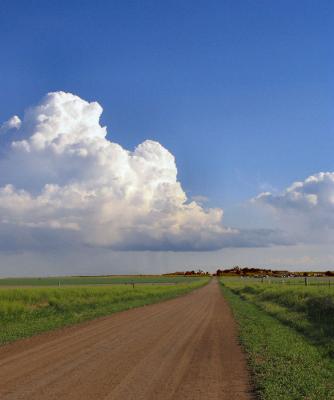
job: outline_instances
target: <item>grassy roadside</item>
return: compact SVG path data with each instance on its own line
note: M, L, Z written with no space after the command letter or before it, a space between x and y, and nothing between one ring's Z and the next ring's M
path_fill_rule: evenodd
M248 355L249 363L253 374L254 382L259 398L265 400L334 400L334 368L332 355L328 351L328 347L319 341L321 334L325 340L325 335L330 335L330 332L317 333L317 342L303 333L307 332L311 320L306 318L305 314L294 311L289 312L288 307L282 311L279 304L273 303L273 293L271 300L267 292L267 304L264 300L264 294L260 305L260 293L253 292L249 297L243 295L235 288L222 285L224 295L230 304L240 327L240 339ZM288 296L281 293L278 297L282 300Z
M116 312L157 302L175 297L189 292L204 285L208 282L207 277L187 283L180 283L176 285L160 286L130 286L96 287L27 288L7 289L0 290L0 345L22 338L57 328L77 323Z

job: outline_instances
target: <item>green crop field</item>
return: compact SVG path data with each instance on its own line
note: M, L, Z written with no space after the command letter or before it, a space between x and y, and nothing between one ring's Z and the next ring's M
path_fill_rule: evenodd
M298 400L305 399L334 400L334 286L274 284L245 279L222 278L222 288L225 296L229 302L240 328L240 339L248 355L249 363L253 374L255 386L260 399L267 400Z
M60 276L56 277L18 278L0 278L0 287L17 286L36 286L81 285L99 285L122 284L130 284L134 283L147 284L164 284L187 283L199 278L192 276L172 276L150 275L129 275L127 276L70 276L64 277Z
M162 285L155 281L156 285L126 285L79 287L50 287L4 288L0 290L0 344L8 343L17 339L33 335L45 331L106 315L119 311L152 303L178 296L186 293L207 283L209 278L186 279L182 281L177 280L178 284L168 285ZM136 282L148 281L143 278L136 277ZM135 281L133 276L129 282ZM162 278L168 282L169 278Z

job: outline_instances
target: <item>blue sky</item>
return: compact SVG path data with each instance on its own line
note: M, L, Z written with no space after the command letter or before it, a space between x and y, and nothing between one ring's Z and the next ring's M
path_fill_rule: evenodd
M60 90L73 93L88 101L97 101L103 106L102 123L108 126L108 139L130 150L146 139L158 141L175 156L178 170L178 178L189 198L199 195L209 198L205 206L224 208L224 222L232 226L248 225L247 219L257 220L257 216L238 207L263 191L280 192L296 181L303 181L312 174L334 170L333 66L334 3L330 1L121 1L3 1L0 10L0 45L1 51L0 74L0 122L16 114L21 116L27 107L37 104L46 93ZM262 216L258 219L268 222L272 220Z

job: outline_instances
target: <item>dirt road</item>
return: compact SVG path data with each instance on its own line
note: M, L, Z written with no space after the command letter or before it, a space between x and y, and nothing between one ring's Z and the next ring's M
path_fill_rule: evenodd
M218 283L214 280L206 286L180 298L112 315L108 317L18 342L0 348L0 400L24 399L37 400L57 399L62 400L163 400L167 399L198 400L235 400L251 399L249 379L244 356L237 342L234 322L227 304L221 295Z

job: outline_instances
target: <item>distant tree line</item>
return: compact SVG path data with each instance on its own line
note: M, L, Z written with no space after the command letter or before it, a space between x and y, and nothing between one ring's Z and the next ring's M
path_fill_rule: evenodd
M165 276L176 276L174 275L181 276L208 276L210 275L209 272L199 269L197 270L192 270L182 271L178 271L166 274L162 274Z
M238 266L228 269L218 269L214 275L215 276L262 276L285 277L298 277L302 276L307 277L316 276L320 277L323 276L327 276L329 277L334 276L334 271L318 272L301 272L299 271L295 272L291 272L287 270L275 270L263 268L245 267L242 268Z

